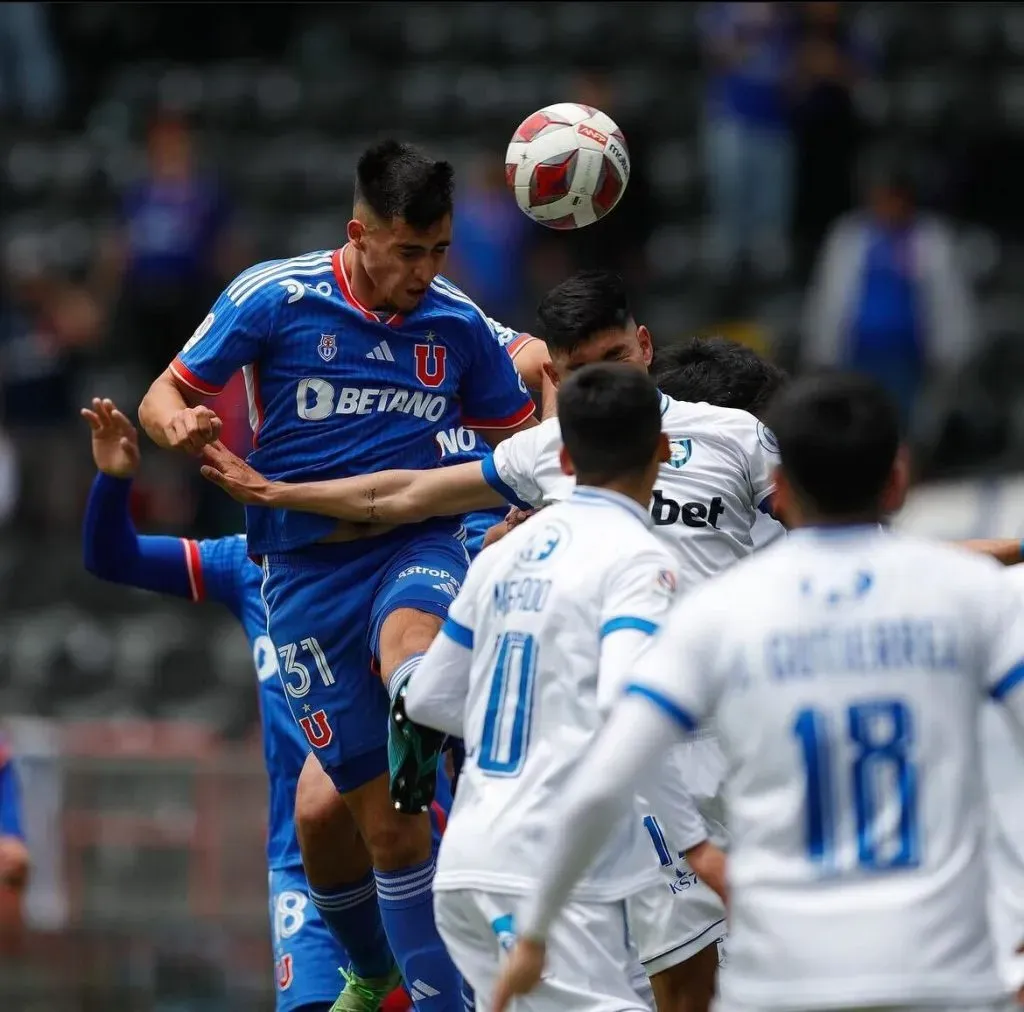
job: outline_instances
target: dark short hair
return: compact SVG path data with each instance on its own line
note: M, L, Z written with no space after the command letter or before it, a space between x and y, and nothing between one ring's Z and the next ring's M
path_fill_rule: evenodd
M416 230L427 230L453 211L454 170L449 162L434 160L415 146L389 139L380 142L367 149L359 159L356 170L355 203L366 205L377 217L387 223L399 218Z
M765 420L778 444L783 470L807 507L822 518L879 513L880 499L891 474L900 443L897 408L883 388L875 380L852 373L827 372L796 379L779 392L769 408Z
M562 439L580 482L586 484L599 485L618 478L642 473L651 463L655 456L662 427L660 396L652 380L637 367L616 363L598 363L585 366L572 374L559 386L557 407Z
M721 337L704 338L695 337L678 344L658 349L652 367L652 373L661 390L677 400L709 403L717 406L742 409L760 417L776 393L789 380L786 372L747 346Z
M542 335L550 350L570 353L598 333L615 328L624 328L633 317L622 278L613 272L604 270L579 271L549 291L542 299L537 311Z

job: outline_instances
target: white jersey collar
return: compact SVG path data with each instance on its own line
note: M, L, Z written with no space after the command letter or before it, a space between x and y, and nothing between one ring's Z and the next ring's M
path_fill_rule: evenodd
M789 537L794 536L827 540L835 540L874 536L887 533L887 529L882 524L838 524L836 525L815 525L789 530Z
M574 502L590 506L614 506L630 512L646 526L652 526L652 520L648 512L634 500L627 496L612 490L590 486L576 486L571 497Z

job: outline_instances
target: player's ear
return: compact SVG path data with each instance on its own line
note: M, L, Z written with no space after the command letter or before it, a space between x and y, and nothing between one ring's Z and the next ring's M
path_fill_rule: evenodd
M357 250L363 251L363 241L366 234L366 228L363 222L356 219L351 219L347 225L347 238Z
M901 446L894 461L891 473L884 490L881 505L884 515L890 515L899 511L904 504L911 480L911 469L909 452L906 447Z
M782 466L777 466L774 471L773 478L774 490L771 498L773 516L789 529L799 524L798 508L792 486Z
M559 462L563 473L570 476L576 475L573 463L563 443L559 451Z
M542 364L542 368L545 374L554 387L558 388L560 381L559 376L552 361L550 359Z
M653 340L649 330L643 325L637 326L637 337L645 364L649 367L653 359Z
M660 433L657 451L657 459L659 463L667 463L671 457L671 451L669 437L666 432Z

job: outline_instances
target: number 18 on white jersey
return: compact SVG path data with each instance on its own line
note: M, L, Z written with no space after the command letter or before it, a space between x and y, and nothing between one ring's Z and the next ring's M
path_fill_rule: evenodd
M723 1001L763 1007L817 1008L909 1004L968 1004L994 1001L1000 993L986 913L985 795L979 757L978 714L986 693L1004 704L1019 727L1024 725L1024 609L1007 595L1001 569L991 561L960 550L865 528L833 532L800 531L694 592L668 616L664 633L638 663L635 681L661 697L684 727L713 718L730 768L724 792L733 842L728 862L731 894L729 963L722 980Z

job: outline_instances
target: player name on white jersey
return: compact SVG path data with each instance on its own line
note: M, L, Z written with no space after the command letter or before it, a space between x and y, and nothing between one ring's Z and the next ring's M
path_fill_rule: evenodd
M731 894L729 959L722 981L723 1002L755 1007L822 1008L923 1004L980 1005L1000 997L986 908L986 798L980 775L978 715L987 693L1024 727L1024 608L995 563L966 551L866 528L795 533L688 595L666 620L663 634L638 662L634 680L667 700L685 726L698 719L713 720L730 771L724 791L733 843L728 862Z
M639 504L615 494L582 488L534 520L513 531L476 560L448 616L473 654L462 704L467 758L438 861L434 890L475 889L523 895L535 884L536 870L529 861L541 836L557 830L560 793L602 724L640 643L646 643L674 597L678 574L671 555L650 530L650 521ZM622 822L575 895L586 902L616 902L658 879L638 813Z

